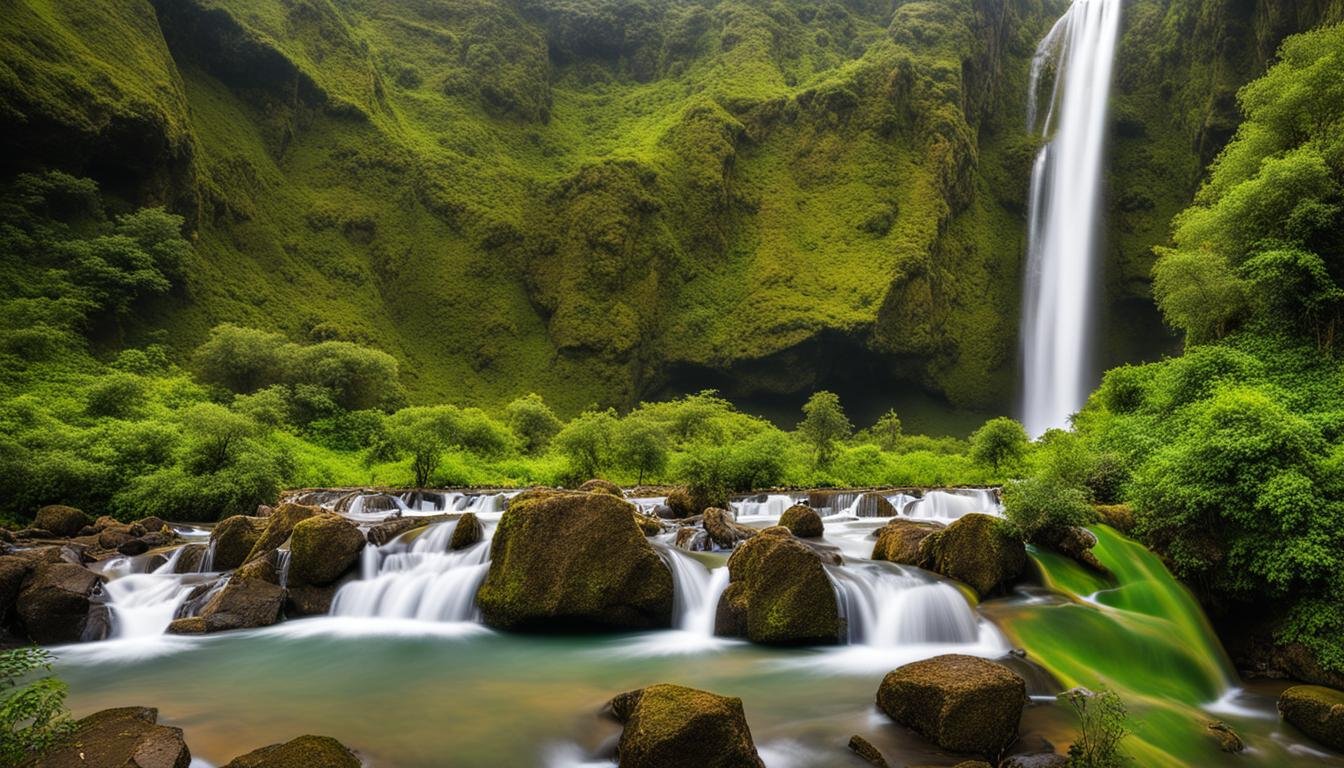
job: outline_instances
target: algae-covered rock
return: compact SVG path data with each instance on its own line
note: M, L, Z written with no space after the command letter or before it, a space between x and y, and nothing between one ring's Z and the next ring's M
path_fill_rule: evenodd
M609 710L624 726L617 748L619 768L676 768L680 766L695 766L699 768L764 768L755 748L740 700L678 685L659 684L618 695L609 703Z
M210 543L213 549L212 569L220 571L234 569L246 562L268 524L268 518L251 517L239 515L223 519L211 532Z
M889 764L877 748L858 734L851 736L847 746L858 757L876 768L889 768Z
M757 530L738 524L730 511L712 507L705 510L702 519L702 525L710 540L718 547L725 549L731 549L739 543L756 535Z
M170 624L167 632L177 634L209 633L228 630L268 626L278 621L286 596L286 590L267 580L241 577L235 574L224 586L208 600L197 617L176 620Z
M603 479L594 478L587 481L580 485L577 490L580 492L595 493L604 493L624 499L625 495L622 489L614 483Z
M356 525L336 514L324 512L304 519L294 525L291 536L290 550L289 583L297 585L326 585L338 579L357 562L366 540Z
M820 555L794 537L785 527L775 526L740 544L728 561L729 581L717 608L715 634L742 637L761 644L835 644L845 636L845 624L838 609L835 590L824 568Z
M1135 525L1135 519L1133 511L1129 504L1119 504L1115 505L1095 505L1094 509L1100 521L1124 533L1129 533Z
M80 565L64 562L35 563L33 571L26 579L16 601L16 610L26 633L34 642L42 644L70 643L83 640L89 621L93 595L100 587L104 578Z
M484 536L484 528L478 517L474 513L468 512L460 517L453 531L449 544L449 549L455 551L465 549L480 542Z
M279 548L291 535L294 528L299 522L325 513L324 509L318 506L282 503L264 518L266 524L245 560L260 556L269 551Z
M664 503L671 511L673 520L702 514L705 510L712 507L723 508L729 508L728 498L724 495L716 494L704 490L679 487L669 492Z
M887 674L877 693L877 706L896 722L910 727L945 750L980 754L995 758L1017 738L1017 730L1026 696L1025 681L1005 666L972 656L950 654L905 665Z
M99 711L76 722L72 731L41 756L22 763L27 768L188 768L192 760L181 729L157 724L157 709L141 707L127 707Z
M1092 551L1098 540L1095 534L1083 527L1077 526L1065 526L1044 530L1034 539L1035 543L1048 547L1072 559L1087 568L1101 574L1109 575L1110 571L1100 561Z
M1207 724L1208 733L1218 746L1219 750L1226 753L1239 753L1245 749L1245 743L1238 733L1229 725L1221 721L1214 721Z
M1300 685L1287 688L1278 699L1278 710L1283 719L1316 741L1332 749L1344 751L1344 692L1322 686L1308 685Z
M661 522L657 517L644 514L637 510L633 513L633 517L637 526L645 536L653 536L663 533L663 528Z
M810 507L799 504L790 507L780 517L779 524L789 529L796 536L803 538L818 538L823 535L824 527L820 515Z
M927 536L920 544L920 566L970 585L982 598L1006 590L1022 573L1026 565L1026 547L1007 521L999 517L977 513L971 513L963 516L946 527Z
M77 508L61 505L49 505L41 508L36 512L33 528L44 530L58 537L70 537L78 535L83 528L93 522L86 514Z
M235 758L222 768L359 768L361 763L357 756L341 742L329 737L304 735L285 743L264 747Z
M939 522L904 519L895 519L873 533L877 539L870 559L917 566L920 562L920 545L930 534L942 530L945 526Z
M671 572L632 519L633 504L606 494L547 492L528 492L513 499L500 520L492 541L490 569L477 597L485 623L500 629L526 631L637 629L667 627L671 621L673 596Z

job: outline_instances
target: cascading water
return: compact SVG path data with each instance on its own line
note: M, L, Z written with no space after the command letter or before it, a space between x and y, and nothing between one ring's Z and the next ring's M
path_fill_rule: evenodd
M1037 437L1050 428L1067 426L1068 417L1083 404L1089 383L1087 344L1091 326L1097 250L1096 235L1108 101L1119 28L1122 0L1075 0L1068 11L1042 41L1033 62L1028 112L1033 131L1039 106L1039 91L1046 62L1056 62L1056 75L1045 119L1038 128L1047 141L1037 158L1031 177L1028 259L1024 288L1022 320L1023 421L1029 433Z
M457 521L450 521L432 526L408 544L399 538L381 548L366 547L361 566L364 579L343 585L334 598L330 612L334 616L388 618L448 622L468 622L477 620L475 595L488 570L490 541L484 541L459 551L449 551L448 546Z
M979 622L967 600L953 586L916 575L904 569L884 567L875 563L832 566L827 569L837 589L847 621L849 643L858 645L887 646L928 643L971 644L979 640Z

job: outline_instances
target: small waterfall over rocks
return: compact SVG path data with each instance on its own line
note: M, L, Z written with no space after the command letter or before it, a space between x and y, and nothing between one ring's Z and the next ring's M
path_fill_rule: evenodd
M329 614L336 616L381 618L447 622L470 622L479 619L474 597L488 570L491 528L487 528L486 540L460 551L449 551L448 546L457 524L455 520L433 525L408 542L405 535L379 548L366 546L361 564L363 579L345 584L336 594Z
M972 644L979 640L979 620L967 600L956 588L906 569L875 563L854 563L844 566L827 566L828 573L836 587L842 609L847 621L849 642L856 645L883 646L936 643L943 644Z

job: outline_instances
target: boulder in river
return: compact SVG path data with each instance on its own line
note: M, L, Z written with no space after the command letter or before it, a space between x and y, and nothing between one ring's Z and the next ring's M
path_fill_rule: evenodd
M631 503L606 494L555 492L528 492L512 499L495 530L488 573L476 596L485 623L498 629L528 631L639 629L668 627L672 620L673 588L670 570L634 523Z
M199 634L230 630L268 626L278 621L286 596L286 589L261 578L248 578L235 575L207 601L197 617L176 619L169 625L168 632L176 634Z
M9 624L10 620L16 613L16 603L26 577L34 570L35 563L24 558L11 556L0 556L0 632Z
M458 519L449 542L449 550L456 551L465 549L482 541L484 534L484 528L478 517L473 512L466 512Z
M1070 558L1087 568L1103 575L1109 575L1110 571L1096 556L1091 549L1099 542L1095 534L1081 526L1064 526L1043 531L1036 537L1035 542L1050 548Z
M851 736L847 746L858 757L876 768L889 768L889 764L879 750L867 740L858 734Z
M920 543L920 566L969 585L982 597L1007 590L1025 569L1027 560L1025 545L1006 520L996 516L970 512L943 529L932 533Z
M330 612L331 605L339 588L339 582L322 586L299 585L291 584L287 587L285 607L287 617L295 617L325 615Z
M358 562L362 550L366 543L365 535L352 523L339 515L324 512L300 521L293 527L290 546L289 583L297 585L325 585L334 582Z
M813 509L805 505L798 504L790 507L780 517L779 524L787 528L796 536L802 538L818 538L823 535L824 527L820 515Z
M603 479L595 478L587 481L580 485L577 490L580 492L595 493L604 493L624 499L625 495L622 489L614 483Z
M41 508L37 511L34 521L33 528L40 529L59 537L72 537L78 535L83 528L93 522L86 514L77 508L61 505L49 505Z
M911 728L943 749L956 752L973 753L995 758L1017 738L1018 727L1026 697L1024 680L1005 666L973 656L949 654L905 665L887 674L877 692L877 706L896 722Z
M609 703L608 708L613 717L624 725L617 748L619 768L674 768L678 766L696 766L700 768L764 768L753 742L740 699L672 684L658 684L618 695Z
M945 528L943 524L932 521L923 521L900 518L891 521L874 533L877 540L870 559L917 566L920 562L920 544L931 534Z
M324 513L322 507L287 503L282 503L272 511L270 515L264 518L266 524L245 560L260 556L281 546L290 536L296 525L302 521Z
M1278 710L1283 719L1319 743L1335 750L1344 750L1344 692L1322 686L1310 685L1298 685L1285 689L1278 701Z
M737 523L732 512L725 509L712 507L705 510L702 519L702 525L710 540L718 547L724 549L731 549L741 542L751 538L757 534L757 530Z
M142 707L126 707L99 711L76 722L73 731L41 756L24 763L25 768L188 768L192 760L181 729L158 724L157 709Z
M370 543L376 546L382 546L402 535L414 529L449 521L456 516L450 513L430 516L402 516L390 518L371 527L368 532L367 538Z
M741 637L760 644L837 644L845 634L845 621L840 615L835 591L819 554L795 538L785 527L775 526L742 543L728 560L729 582L716 609L716 634Z
M665 500L665 506L669 508L673 520L702 514L705 510L712 507L729 508L728 498L723 495L686 487L678 487L669 492Z
M100 588L104 578L82 566L65 562L36 563L33 571L26 579L16 601L17 612L28 637L38 644L52 644L77 642L83 639L89 623L91 609L105 609L94 605L90 598Z
M362 765L358 757L342 743L330 737L305 735L287 742L264 747L235 758L222 768L358 768Z
M246 562L268 524L268 518L252 517L238 515L227 518L217 524L211 533L210 543L213 548L212 570L221 571L234 569Z

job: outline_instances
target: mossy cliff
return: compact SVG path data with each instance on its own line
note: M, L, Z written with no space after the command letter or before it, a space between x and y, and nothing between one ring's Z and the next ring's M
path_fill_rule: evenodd
M909 2L546 0L100 0L76 5L20 0L0 27L0 109L7 152L0 175L53 166L99 179L112 204L164 203L187 215L197 249L184 290L141 319L131 339L165 337L184 350L223 320L283 330L292 337L373 342L401 359L412 398L493 405L534 389L568 413L593 401L621 405L707 378L732 383L737 396L791 394L829 383L823 348L841 345L883 381L894 377L967 407L1000 407L1011 397L1026 181L1034 145L1023 124L1027 67L1037 41L1064 8L1057 0L952 0ZM1165 238L1167 214L1185 205L1205 159L1225 137L1225 95L1261 69L1278 36L1339 13L1337 0L1293 7L1260 2L1242 27L1230 22L1225 0L1142 0L1129 13L1118 104L1120 172L1111 179L1118 208L1113 298L1144 294L1148 246Z

